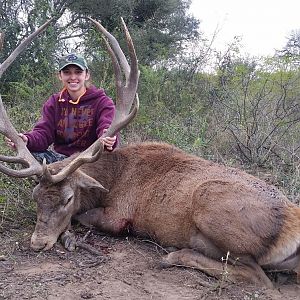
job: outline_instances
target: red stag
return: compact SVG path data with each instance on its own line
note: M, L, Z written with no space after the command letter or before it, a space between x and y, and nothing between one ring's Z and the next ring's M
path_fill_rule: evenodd
M221 258L230 253L227 267L228 279L234 281L241 280L272 287L272 283L263 270L294 270L297 274L297 280L300 281L300 208L291 202L276 188L240 170L225 167L183 152L169 145L160 143L143 143L120 148L112 152L103 151L102 143L97 141L83 153L60 162L42 166L35 161L9 121L1 101L1 132L17 144L18 156L14 157L0 156L1 161L20 163L28 167L21 170L13 170L1 164L0 171L10 176L21 177L37 175L40 183L34 188L33 197L37 202L37 220L36 227L31 239L31 247L36 250L46 250L52 247L62 233L70 228L72 217L87 226L94 226L100 230L115 234L129 232L141 236L150 236L162 245L178 249L168 254L164 259L165 265L181 265L194 267L216 277L222 276L223 265ZM111 136L129 123L136 113L138 103L136 93L139 74L137 61L134 49L129 33L124 25L131 63L130 67L116 40L97 21L91 20L110 42L112 49L107 45L111 55L116 76L117 100L117 111L114 121L106 134ZM1 66L0 75L6 67L5 62ZM122 77L122 69L125 75L125 84ZM133 102L134 107L129 114Z

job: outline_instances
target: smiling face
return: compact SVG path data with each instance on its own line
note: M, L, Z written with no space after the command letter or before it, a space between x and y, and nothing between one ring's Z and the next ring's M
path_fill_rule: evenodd
M67 89L74 101L86 91L85 82L90 79L90 75L87 69L83 70L79 67L71 64L72 65L68 65L59 72L59 78L61 81L63 85Z

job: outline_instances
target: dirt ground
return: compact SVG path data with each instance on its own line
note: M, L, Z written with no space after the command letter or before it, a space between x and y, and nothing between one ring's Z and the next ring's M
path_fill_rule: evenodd
M272 290L263 289L246 284L228 284L209 277L197 270L175 267L164 269L160 267L160 259L165 251L153 242L130 237L112 237L80 227L76 230L79 238L84 239L84 245L88 245L91 249L87 250L81 247L74 252L66 252L58 242L49 252L33 252L29 246L30 236L33 231L33 226L4 230L0 234L1 239L0 254L0 299L45 299L49 300L60 299L68 300L87 299L106 299L131 300L161 299L165 300L202 299L241 299L245 300L256 299L266 299L279 300L300 299L300 286L295 284L295 275L283 275L277 276L276 289Z

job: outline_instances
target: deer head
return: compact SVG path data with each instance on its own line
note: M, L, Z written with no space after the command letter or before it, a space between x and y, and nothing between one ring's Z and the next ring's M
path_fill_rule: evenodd
M36 201L37 199L38 219L35 231L32 237L32 248L49 250L56 241L58 237L69 225L74 207L68 206L68 210L66 210L66 203L69 204L75 192L74 183L71 185L69 178L83 164L87 163L91 163L99 159L104 149L101 139L96 140L91 146L74 158L68 159L66 163L59 164L59 168L52 167L45 164L40 165L31 154L13 126L10 122L0 97L0 132L15 143L17 151L17 156L8 156L0 155L0 162L21 164L25 168L18 170L12 169L3 164L0 164L0 171L9 176L20 177L38 176L39 184L34 190L33 196ZM116 109L114 118L110 126L103 136L113 136L123 128L129 124L138 111L139 103L137 92L139 74L137 58L131 37L126 26L125 22L121 19L127 43L131 65L130 66L123 52L114 36L109 33L99 22L89 18L104 37L105 42L112 61L115 76L116 94ZM40 28L23 42L0 67L0 76L5 70L9 65L34 37L38 35L50 22L50 20ZM39 213L40 207L44 205L43 197L51 197L51 201L45 201L52 204L48 208L43 207L42 211L48 211L47 217ZM105 190L100 183L88 178L89 184L94 184L100 189ZM81 174L79 185L85 185L85 180L84 174ZM62 209L53 209L56 205L61 205Z

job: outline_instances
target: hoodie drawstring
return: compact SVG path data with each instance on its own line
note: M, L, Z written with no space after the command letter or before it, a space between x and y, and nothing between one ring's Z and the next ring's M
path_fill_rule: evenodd
M73 99L69 100L69 103L77 105L75 104L78 104L81 98L86 92L86 89L78 98L76 101L71 100ZM65 102L65 99L63 98L62 97L63 94L67 89L65 86L60 93L59 97L58 102Z

